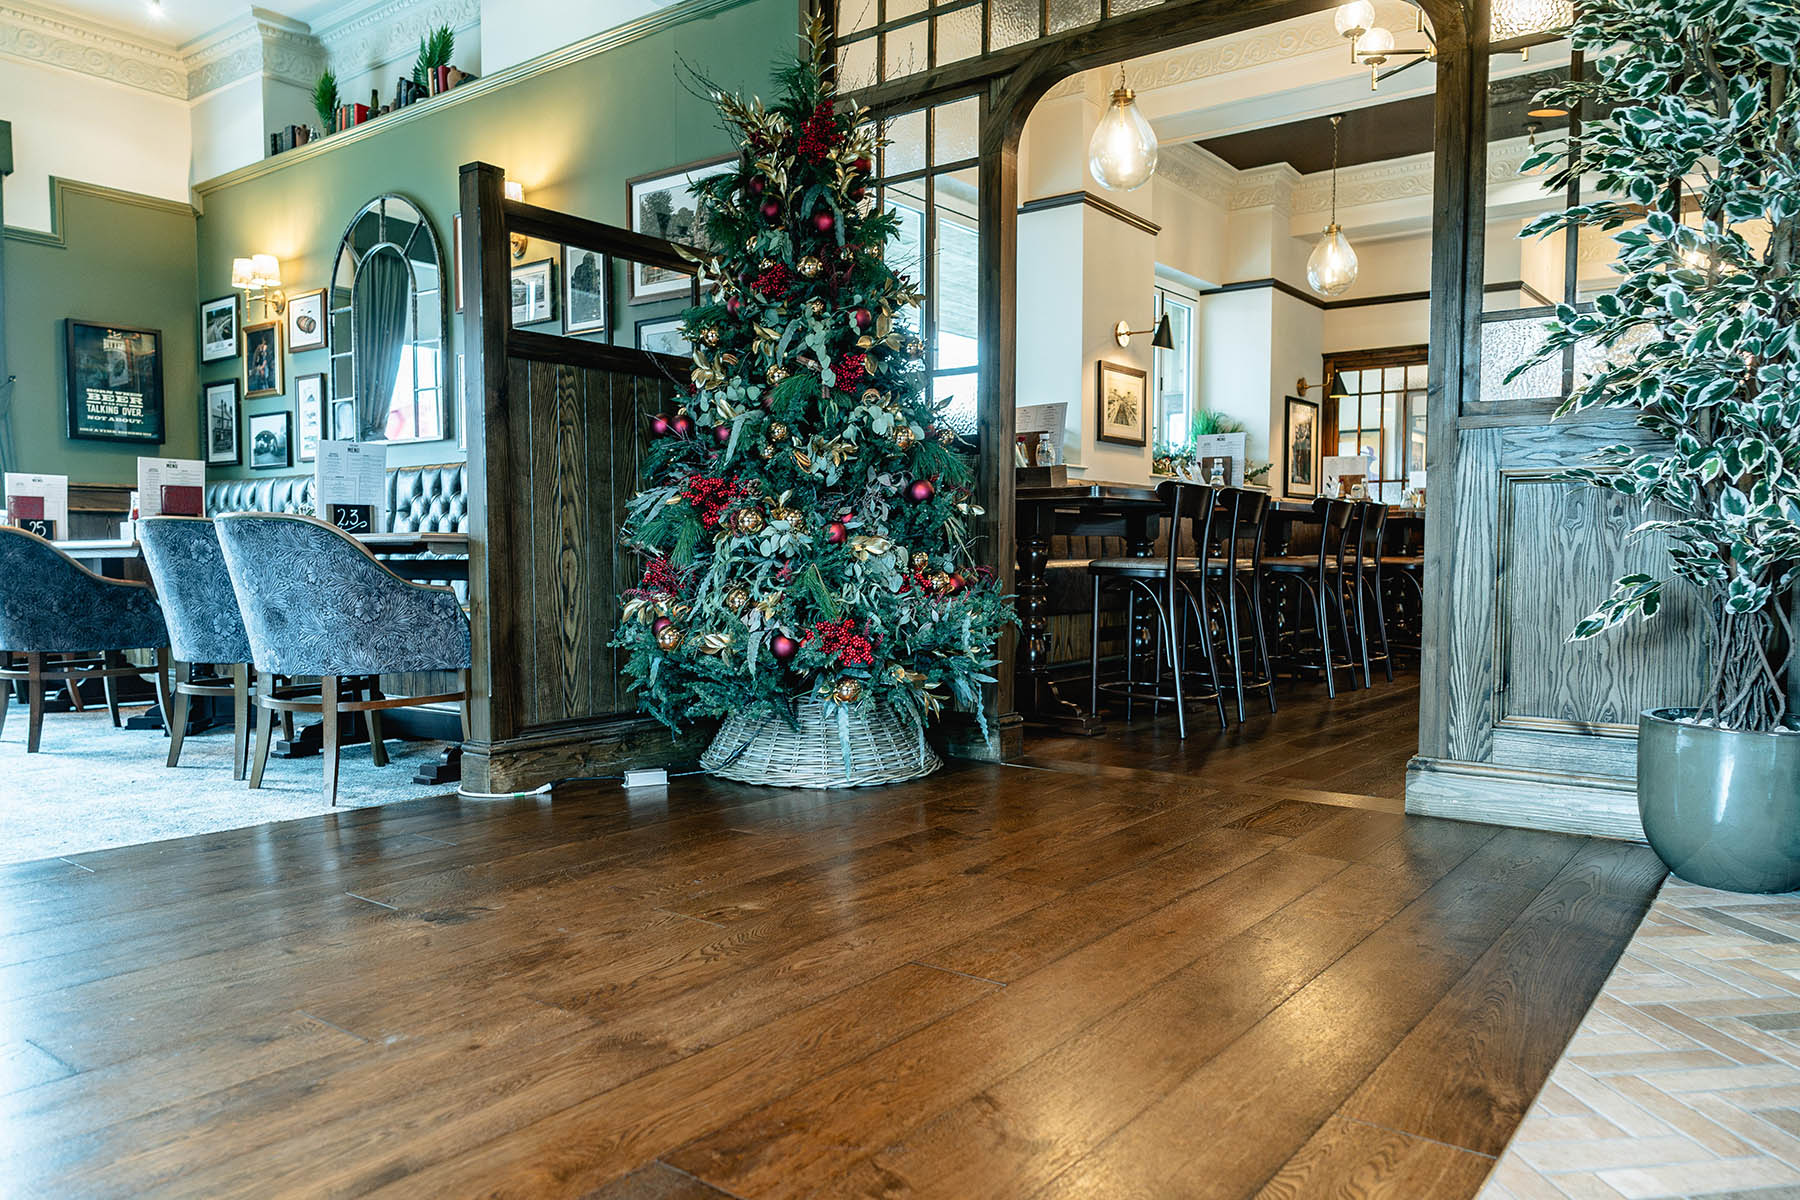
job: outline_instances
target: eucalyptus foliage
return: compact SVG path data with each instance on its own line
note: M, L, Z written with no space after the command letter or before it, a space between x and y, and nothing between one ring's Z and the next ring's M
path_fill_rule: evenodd
M1547 93L1544 100L1583 112L1579 136L1547 142L1523 169L1550 167L1553 187L1579 176L1584 191L1608 197L1544 216L1527 227L1526 236L1587 227L1615 232L1618 286L1586 307L1558 305L1545 342L1526 368L1582 343L1600 363L1574 389L1557 415L1613 410L1629 412L1652 437L1637 446L1610 445L1569 476L1641 501L1657 515L1636 528L1668 538L1669 577L1628 574L1572 635L1586 639L1631 618L1654 617L1675 578L1700 591L1710 627L1711 679L1697 717L1726 728L1766 731L1783 725L1783 679L1792 634L1782 605L1800 570L1800 158L1800 99L1793 76L1800 39L1798 0L1587 0L1570 37L1594 61L1593 75Z

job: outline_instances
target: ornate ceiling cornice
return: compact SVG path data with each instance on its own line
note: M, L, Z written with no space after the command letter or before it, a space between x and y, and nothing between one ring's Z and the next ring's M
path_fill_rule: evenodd
M457 33L479 25L481 0L386 0L333 24L324 24L317 35L334 70L343 79L401 61L410 67L416 56L419 43L431 30L448 24Z
M187 69L181 57L175 51L133 40L126 35L76 23L63 16L15 2L0 4L0 54L96 77L155 94L185 100L188 95Z
M1160 147L1156 176L1180 187L1199 198L1222 208L1228 208L1237 185L1239 173L1198 145L1191 143L1179 143Z
M184 47L189 98L201 96L252 75L274 78L309 90L326 66L325 50L305 25L261 9L254 9L242 20Z

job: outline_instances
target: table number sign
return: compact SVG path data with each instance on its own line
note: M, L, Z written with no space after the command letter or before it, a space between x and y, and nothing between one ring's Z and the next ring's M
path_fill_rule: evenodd
M350 532L364 534L385 532L381 527L385 510L386 448L383 444L336 440L322 440L318 443L314 495L315 509L321 518Z
M329 523L346 532L359 535L375 532L373 528L373 507L366 504L353 504L331 503L327 513L327 519Z
M68 525L68 477L64 475L37 475L9 472L4 477L6 508L9 520L16 526L51 540L65 536Z

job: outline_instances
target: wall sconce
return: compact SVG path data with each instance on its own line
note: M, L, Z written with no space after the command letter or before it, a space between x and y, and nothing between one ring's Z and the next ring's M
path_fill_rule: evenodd
M1128 348L1131 337L1147 333L1153 333L1151 345L1158 349L1174 349L1174 344L1169 316L1165 313L1153 329L1137 330L1129 330L1127 322L1122 320L1115 325L1113 332L1116 343L1122 348Z
M1296 391L1298 396L1305 397L1308 391L1314 389L1327 389L1327 382L1309 383L1303 375L1296 382ZM1342 399L1347 398L1348 394L1341 391L1329 393L1332 399Z
M522 183L507 178L504 183L504 195L506 200L520 203L524 202L524 191ZM510 236L512 254L515 259L524 259L529 242L527 235L513 232Z
M241 257L233 259L231 287L247 292L246 301L262 300L265 318L271 309L278 315L284 312L286 304L278 261L274 255L259 254L246 258Z

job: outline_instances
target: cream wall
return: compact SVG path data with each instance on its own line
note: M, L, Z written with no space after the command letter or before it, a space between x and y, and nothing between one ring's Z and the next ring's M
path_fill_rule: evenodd
M588 34L607 30L670 6L673 0L481 0L482 57L486 73L493 73L568 44ZM576 30L585 31L580 35L570 36Z
M55 176L179 202L188 201L191 136L187 103L86 75L0 56L0 119L12 122L15 172L4 180L5 221L12 227L49 231L52 220L49 178Z

